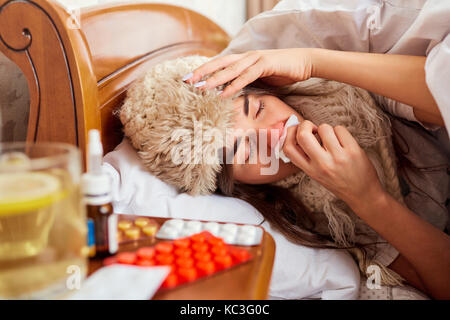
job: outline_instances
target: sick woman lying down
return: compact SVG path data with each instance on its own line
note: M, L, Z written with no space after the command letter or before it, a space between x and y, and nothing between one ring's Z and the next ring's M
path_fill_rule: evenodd
M381 284L394 285L406 282L436 298L449 298L450 240L446 234L421 219L404 205L396 168L396 160L388 119L365 90L342 83L311 77L324 75L314 73L317 67L311 65L310 54L297 49L254 52L221 57L208 62L207 58L194 56L168 61L155 66L131 87L120 114L124 129L147 169L162 180L192 195L216 193L239 198L251 204L262 213L266 220L293 242L316 248L340 248L348 250L353 256L363 274L372 274L374 266L379 268ZM423 109L429 112L429 119L440 119L426 90L418 82L415 96L422 95ZM279 86L254 86L253 81L262 75L270 75L270 82ZM406 62L418 69L420 61L412 59ZM298 123L286 128L288 119L296 119ZM396 60L395 65L404 65Z

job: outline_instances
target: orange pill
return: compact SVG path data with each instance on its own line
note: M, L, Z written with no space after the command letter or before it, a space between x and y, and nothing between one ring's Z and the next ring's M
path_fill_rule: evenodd
M205 243L197 242L192 245L192 249L197 252L204 252L208 251L208 245Z
M191 242L189 238L181 238L179 239L175 239L173 243L175 247L180 248L187 248L189 247Z
M154 260L150 260L147 259L143 260L138 260L136 263L136 265L146 267L153 266L155 265L155 261Z
M173 273L170 273L163 282L162 287L167 288L172 288L178 285L178 278L177 274Z
M179 258L177 259L176 260L176 265L181 268L189 268L193 267L194 263L194 260L190 258Z
M233 249L231 252L232 257L238 262L243 262L249 260L250 256L249 252L247 250L243 249Z
M231 256L227 255L223 256L215 256L214 259L213 259L219 269L223 269L231 267L233 263L232 264L232 260Z
M105 258L103 261L103 265L106 266L111 265L117 263L117 258L116 256L112 256L112 257Z
M159 265L170 265L173 263L174 259L173 255L169 254L159 254L157 255L156 256L156 260Z
M215 264L211 261L201 261L197 263L196 266L198 270L201 275L209 275L214 273L216 268L215 269Z
M191 256L192 252L192 250L190 249L179 248L174 251L174 252L176 256L181 257L187 258Z
M139 249L136 252L139 259L149 260L153 258L155 254L155 249L152 247L143 247Z
M197 233L199 234L195 234L190 237L191 240L195 243L202 243L206 241L206 237L205 234L201 233Z
M208 239L208 243L212 246L224 246L225 243L224 242L221 238L214 237L210 237L212 238Z
M132 252L123 252L118 254L117 255L117 262L123 264L133 264L136 262L137 258L136 254Z
M197 272L195 268L178 268L177 272L182 281L186 281L189 282L194 281L197 277Z
M169 242L161 242L157 244L156 244L155 248L157 252L162 253L163 253L167 254L172 252L173 250L173 244Z
M194 254L194 258L198 261L210 261L211 259L211 254L207 252L198 252Z
M228 254L228 250L226 246L221 245L219 246L213 246L210 251L216 256L222 256Z

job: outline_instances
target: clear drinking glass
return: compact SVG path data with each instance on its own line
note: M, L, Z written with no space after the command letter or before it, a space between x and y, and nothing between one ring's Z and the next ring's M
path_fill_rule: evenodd
M74 272L83 280L87 271L86 222L86 212L81 200L80 188L81 158L77 148L68 144L52 143L43 143L31 144L23 142L0 143L0 298L7 299L40 299L61 297L68 291L67 280Z

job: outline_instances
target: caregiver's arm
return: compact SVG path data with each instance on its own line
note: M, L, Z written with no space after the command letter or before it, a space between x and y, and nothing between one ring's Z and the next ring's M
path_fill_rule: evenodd
M311 77L318 77L347 83L387 97L406 104L412 106L418 120L444 126L440 112L425 82L425 57L338 51L332 50L312 48L291 48L289 49L261 50L251 51L245 53L222 56L214 59L197 68L193 73L186 75L183 79L204 89L211 89L223 84L231 82L223 91L221 96L230 97L249 84L260 78L265 82L271 85L279 86L309 79ZM207 80L200 82L206 76L212 74Z
M312 76L347 83L367 90L406 104L412 106L417 119L421 121L432 123L444 126L443 120L437 105L428 88L425 81L425 63L426 57L418 56L399 55L353 52L340 51L323 49L310 49L312 60Z
M367 156L346 128L339 126L334 128L329 125L323 124L318 127L306 120L296 127L289 128L283 150L296 166L347 203L355 213L401 253L412 266L430 295L440 299L450 299L450 237L416 215L407 208L399 203L384 191L373 166ZM321 137L322 145L316 140L315 132ZM405 272L398 272L407 278Z
M352 209L370 226L400 252L403 257L410 263L415 270L426 290L433 298L440 299L450 299L450 237L416 215L385 192L375 195L373 195L369 202L360 201L352 205ZM399 270L394 270L400 273Z

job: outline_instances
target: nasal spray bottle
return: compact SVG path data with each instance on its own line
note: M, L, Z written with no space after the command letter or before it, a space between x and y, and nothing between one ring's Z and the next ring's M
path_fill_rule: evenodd
M103 257L111 255L116 253L118 249L117 230L117 216L113 212L111 190L111 178L107 173L103 172L101 167L103 155L103 148L100 139L100 135L98 130L90 130L89 135L87 155L87 173L83 174L82 179L82 185L84 200L87 207L87 213L90 225L94 227L95 252L91 249L90 256Z

